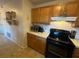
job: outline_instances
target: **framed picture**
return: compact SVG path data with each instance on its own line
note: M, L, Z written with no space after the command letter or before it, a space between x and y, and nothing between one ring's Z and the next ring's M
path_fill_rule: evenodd
M10 20L11 21L7 21L9 25L12 25L12 21Z
M12 20L15 20L16 18L16 13L12 11L11 12L11 16Z
M18 25L18 21L16 20L12 20L13 25Z
M6 12L6 20L12 20L11 17L11 13L10 12Z
M11 25L18 25L18 21L16 19L16 12L12 11L7 11L6 14L6 18L7 22Z

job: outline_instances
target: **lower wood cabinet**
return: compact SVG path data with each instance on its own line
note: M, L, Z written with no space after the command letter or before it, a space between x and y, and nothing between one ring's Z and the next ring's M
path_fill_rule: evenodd
M30 33L27 33L27 41L28 47L30 47L39 52L42 54L46 53L45 52L46 43L46 39L35 35ZM75 49L72 56L74 58L79 58L79 48L75 48Z
M79 58L79 48L75 48L74 52L73 53L73 58Z
M28 33L27 34L27 42L28 46L43 54L45 53L45 51L46 41L44 40L47 40L41 37L39 37L35 35Z

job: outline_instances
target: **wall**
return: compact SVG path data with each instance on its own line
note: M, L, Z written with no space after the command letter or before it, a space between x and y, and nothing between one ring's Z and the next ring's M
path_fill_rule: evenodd
M1 12L3 12L0 7L0 30L0 34L3 34L3 29L2 20L1 19L2 19L1 15L3 14Z
M79 28L76 28L76 37L74 38L79 39Z
M21 11L23 11L22 15L23 19L22 22L23 20L23 36L22 40L21 40L24 47L28 46L27 45L27 32L29 31L31 24L31 12L32 4L28 1L30 0L23 0L23 4L22 2L23 6L22 4L23 10ZM24 45L24 43L25 43L25 44Z
M17 44L19 46L23 48L27 46L27 44L26 46L27 41L25 42L26 39L24 39L25 35L27 32L28 30L29 32L29 28L31 19L31 3L27 0L0 0L0 4L2 8L3 7L2 9L4 9L3 13L5 13L7 11L15 11L17 15L17 19L19 23L19 25L17 26L9 26L8 24L6 25L5 23L5 27L6 31L4 32L10 32L12 36L12 38L10 40ZM3 17L4 19L6 18L4 17ZM7 27L7 28L6 29L6 27ZM6 36L6 35L5 34L5 36Z
M71 23L70 22L62 21L52 21L52 23L51 21L49 25L41 24L37 24L44 28L45 33L46 32L50 32L50 29L53 28L66 30L71 31L71 30L75 30L75 28L73 28Z
M43 27L45 28L43 29L47 32L50 32L50 28L60 28L65 29L71 31L72 30L76 30L77 34L76 32L76 39L79 39L79 28L73 28L71 25L71 23L65 22L64 23L58 22L53 22L49 25L48 25L40 24L42 25L38 24ZM55 5L59 4L62 5L60 4L65 4L72 1L77 1L75 0L56 0L54 1L48 2L37 5L33 5L33 8L42 7L51 5ZM56 27L56 25L57 25L57 26Z
M76 1L74 0L55 0L53 1L42 3L38 5L34 5L33 8L41 7L46 6L59 4L63 4L67 3L71 1Z
M21 13L22 13L22 0L0 0L0 6L1 6L1 10L3 11L1 13L2 14L2 17L1 20L3 20L3 32L6 38L6 40L9 39L15 43L18 44L18 43L21 39L18 39L17 36L19 32L21 32L20 34L23 32L21 28L22 27L22 25L19 25L16 30L14 31L13 30L16 28L14 26L11 26L6 22L5 13L6 11L15 11L17 15L17 19L18 21L21 21L22 19ZM10 38L8 36L7 33L9 33L11 36ZM20 31L18 32L18 29L20 28ZM14 36L15 34L16 36ZM17 2L18 2L18 5ZM21 12L21 13L18 12ZM19 1L19 2L18 1ZM20 24L21 24L21 23ZM14 27L14 28L13 27ZM15 31L16 31L16 32ZM18 37L19 37L19 36Z
M53 21L52 23L51 21L49 25L41 24L36 24L39 25L42 27L43 27L43 28L45 32L49 32L50 34L50 29L53 28L57 29L61 29L69 31L74 30L76 31L76 35L75 38L78 39L79 39L79 28L73 28L72 23L64 21Z
M7 34L7 33L11 34L12 37L12 35L11 28L5 19L7 17L5 15L6 9L2 8L0 10L0 15L1 27L2 33L3 33L5 37L9 39L8 35ZM11 38L11 37L10 36L10 38Z

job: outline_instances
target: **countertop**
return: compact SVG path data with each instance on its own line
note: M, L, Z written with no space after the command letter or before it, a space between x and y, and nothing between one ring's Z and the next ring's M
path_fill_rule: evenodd
M46 39L48 37L49 33L47 32L34 32L31 31L27 32L38 36Z
M79 39L71 39L71 40L74 44L76 48L79 48Z
M34 32L30 31L27 33L30 33L38 36L46 39L48 37L49 33L47 32L40 32L42 33L38 32ZM79 39L71 39L71 40L77 49L78 47L79 49Z

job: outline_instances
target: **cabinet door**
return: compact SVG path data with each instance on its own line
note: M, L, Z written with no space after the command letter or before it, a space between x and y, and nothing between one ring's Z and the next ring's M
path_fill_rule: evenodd
M34 49L36 49L36 45L35 47L36 43L35 36L31 34L27 33L27 42L28 46Z
M48 7L41 7L40 10L40 23L45 23L49 24L50 20L49 18L49 14L50 8Z
M66 8L67 16L77 16L78 9L76 8L78 8L78 4L76 2L73 2L66 4Z
M72 56L74 58L79 58L79 48L75 48L75 49Z
M32 9L32 23L39 23L40 17L40 8L36 8Z
M79 27L79 8L79 7L78 6L78 9L77 16L77 19L75 23L75 27ZM78 1L78 5L79 6L79 2L79 0Z
M46 47L45 39L32 34L29 34L28 32L27 37L27 42L28 46L43 54L45 53L45 45Z
M37 51L43 54L45 53L45 49L46 43L45 39L40 37L36 36L36 42L37 40L36 48L37 46Z
M54 16L58 16L62 13L60 12L64 12L62 10L63 6L59 5L54 5L50 7L50 17Z

